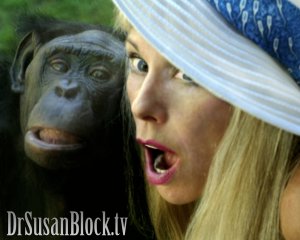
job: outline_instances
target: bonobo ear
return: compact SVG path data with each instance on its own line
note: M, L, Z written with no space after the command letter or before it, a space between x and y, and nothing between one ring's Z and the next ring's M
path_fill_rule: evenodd
M34 32L30 32L21 40L16 51L13 62L10 69L11 85L12 92L21 93L24 91L24 83L25 73L28 66L32 60L33 59L34 51L37 45L38 40L37 36Z

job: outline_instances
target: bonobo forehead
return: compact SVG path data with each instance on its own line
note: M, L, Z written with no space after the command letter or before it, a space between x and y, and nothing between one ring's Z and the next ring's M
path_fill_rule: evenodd
M88 30L78 34L61 36L54 39L47 43L44 47L48 49L49 51L57 49L63 51L69 51L74 53L78 52L78 54L83 53L89 53L93 55L100 55L98 56L106 55L110 57L115 60L122 60L125 56L125 51L123 43L112 35L108 33L98 30Z

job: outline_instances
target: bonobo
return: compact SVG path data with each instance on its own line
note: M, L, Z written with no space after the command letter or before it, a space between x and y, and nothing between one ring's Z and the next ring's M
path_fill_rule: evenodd
M115 217L129 217L125 187L123 145L123 131L120 105L123 89L125 76L124 72L125 54L123 43L123 36L117 36L109 28L80 23L68 22L37 16L30 16L23 20L18 29L22 37L10 69L11 83L11 88L19 99L18 103L14 105L10 112L14 114L12 117L19 127L18 135L14 133L11 147L12 151L16 151L15 165L7 164L11 169L7 172L5 183L5 193L1 192L1 219L3 223L2 235L6 235L9 224L7 217L7 211L13 212L19 217L24 217L25 212L31 212L34 217L70 217L70 211L82 212L85 218L96 218L104 214L111 219L108 227L113 231L115 227ZM126 234L122 239L142 238L128 220L126 227ZM29 228L21 226L22 231ZM0 99L0 108L4 100ZM121 223L119 223L119 232L121 232ZM16 126L10 123L6 126Z
M72 34L61 32L65 29L52 29L48 26L40 32L35 30L27 34L21 42L17 51L15 59L11 69L12 87L14 91L20 93L20 120L22 133L24 134L25 150L28 157L42 167L53 169L75 167L90 161L90 151L101 149L106 153L107 148L102 149L103 144L113 149L114 145L106 145L112 139L110 125L118 116L120 100L124 77L123 66L125 55L122 42L105 31L97 29L76 29ZM98 155L100 161L102 155Z

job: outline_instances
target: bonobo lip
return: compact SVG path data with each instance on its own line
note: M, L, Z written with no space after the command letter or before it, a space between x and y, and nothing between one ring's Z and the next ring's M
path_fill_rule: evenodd
M60 130L52 128L35 127L28 130L25 137L25 142L35 148L40 150L63 151L74 151L83 148L83 142L81 138L70 133Z

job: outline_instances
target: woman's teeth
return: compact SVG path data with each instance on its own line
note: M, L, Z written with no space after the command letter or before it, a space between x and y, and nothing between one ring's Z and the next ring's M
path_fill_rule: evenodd
M152 158L153 162L153 167L156 172L161 174L165 172L166 172L167 167L164 158L164 152L157 148L151 145L145 145L149 150L151 153Z
M162 174L162 173L166 172L165 165L163 157L163 154L162 154L158 156L157 156L154 161L154 170L158 173Z

